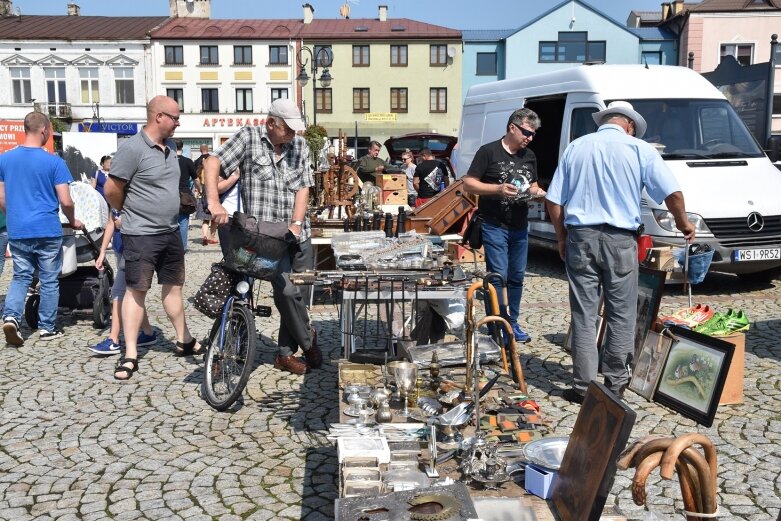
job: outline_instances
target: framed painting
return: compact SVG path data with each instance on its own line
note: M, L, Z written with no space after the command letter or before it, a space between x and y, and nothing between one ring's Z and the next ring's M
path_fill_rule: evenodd
M704 426L708 427L712 425L733 355L735 346L728 342L673 325L670 329L673 339L653 400L672 409Z
M666 271L640 267L638 277L637 314L635 332L635 340L633 356L633 360L637 360L643 347L647 335L657 318L665 283Z
M650 330L647 335L641 351L635 362L629 386L631 390L650 401L657 387L662 368L665 363L672 341L670 337Z

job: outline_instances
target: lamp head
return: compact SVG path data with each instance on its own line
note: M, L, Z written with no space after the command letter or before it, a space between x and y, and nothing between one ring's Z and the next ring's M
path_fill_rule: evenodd
M319 79L320 83L323 88L326 88L330 86L332 79L332 77L330 73L328 68L325 68Z

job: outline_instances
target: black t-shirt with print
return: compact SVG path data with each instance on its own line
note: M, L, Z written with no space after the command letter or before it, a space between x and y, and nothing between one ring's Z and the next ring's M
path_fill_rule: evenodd
M466 175L477 177L481 181L488 184L497 184L510 183L518 187L519 196L512 198L497 196L480 195L478 208L479 212L483 217L515 229L523 229L527 227L528 221L528 208L529 190L532 183L537 182L537 166L535 154L527 148L521 149L514 155L507 152L501 144L501 139L487 144L479 148Z
M420 179L418 193L418 198L430 198L436 196L440 191L441 184L444 180L444 168L437 159L422 161L416 168L414 176Z

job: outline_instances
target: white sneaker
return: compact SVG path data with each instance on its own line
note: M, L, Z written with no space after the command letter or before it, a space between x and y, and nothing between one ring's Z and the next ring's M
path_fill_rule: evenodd
M65 336L62 330L56 330L52 331L40 330L39 335L39 340L51 340Z
M19 325L16 319L12 317L5 317L4 322L3 329L7 343L14 346L19 347L23 345L24 339L20 336L19 331Z

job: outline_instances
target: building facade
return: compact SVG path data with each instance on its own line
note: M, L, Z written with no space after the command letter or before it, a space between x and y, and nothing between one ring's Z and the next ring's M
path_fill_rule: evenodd
M378 19L335 19L319 20L314 17L314 8L305 3L303 25L300 32L301 50L297 49L297 57L310 77L317 76L318 84L299 85L305 114L309 123L316 122L327 130L329 137L335 138L341 130L349 136L348 147L354 148L357 141L356 155L364 153L370 139L382 142L391 137L416 132L429 132L457 136L462 100L462 43L460 31L402 18L388 18L386 6L380 6ZM331 77L330 85L324 88L320 80L326 67ZM313 72L311 60L318 59L317 73Z
M35 108L59 120L61 128L74 131L113 132L121 136L135 134L146 118L145 105L152 87L146 74L150 67L149 32L167 21L166 17L101 17L79 16L76 8L70 16L27 16L15 15L0 17L0 86L0 109L5 119L20 119Z

